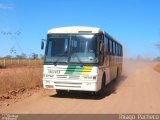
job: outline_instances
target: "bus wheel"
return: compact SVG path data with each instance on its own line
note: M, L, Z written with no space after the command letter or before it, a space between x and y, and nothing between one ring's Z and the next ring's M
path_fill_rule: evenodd
M119 68L117 68L117 73L116 78L120 77L119 76Z
M105 89L106 85L105 87L105 76L103 76L102 81L101 88L98 92L98 96L102 96L101 97L105 96L106 87Z

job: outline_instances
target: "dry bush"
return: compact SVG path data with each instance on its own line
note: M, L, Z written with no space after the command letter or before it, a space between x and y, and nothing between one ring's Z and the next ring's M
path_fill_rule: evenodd
M42 85L42 66L40 67L28 67L12 68L0 69L0 95L4 94L5 93L6 93L11 90L17 90L23 88L30 88L38 85Z
M7 68L12 67L24 67L28 66L31 67L32 66L37 67L43 65L43 60L39 60L25 59L0 59L0 68L7 67Z
M154 66L154 70L155 70L160 73L160 62L158 63Z

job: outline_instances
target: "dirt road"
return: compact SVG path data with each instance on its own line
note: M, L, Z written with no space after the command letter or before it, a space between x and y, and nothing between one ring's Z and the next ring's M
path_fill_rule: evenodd
M55 92L56 91L48 90L40 90L31 96L20 101L7 106L0 109L0 113L26 113L24 114L33 113L73 113L86 113L84 114L91 113L146 113L160 113L160 74L152 69L153 63L145 62L139 62L131 61L133 62L124 61L124 71L122 76L118 79L107 86L107 90L106 95L104 98L97 98L87 93L72 93L63 97L58 97Z

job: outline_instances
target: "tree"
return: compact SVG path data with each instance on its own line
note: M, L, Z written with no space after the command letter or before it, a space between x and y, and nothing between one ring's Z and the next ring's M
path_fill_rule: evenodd
M15 47L12 47L10 50L10 54L13 56L17 55L16 54L16 50Z
M44 55L42 54L40 54L40 59L44 59Z
M19 55L16 55L16 58L19 59L26 59L27 58L26 54L23 53Z
M13 57L11 55L7 55L3 58L10 59Z
M34 53L32 53L32 59L38 59L38 54Z

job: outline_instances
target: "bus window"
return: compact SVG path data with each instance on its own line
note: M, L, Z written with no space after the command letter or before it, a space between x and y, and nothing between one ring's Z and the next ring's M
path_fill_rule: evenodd
M115 42L113 40L113 53L115 56L116 51L115 53Z
M117 44L117 56L119 56L119 44Z
M113 40L109 40L109 47L110 51L109 51L111 55L113 53L112 48L113 50L112 41Z
M117 42L115 45L115 49L116 53L114 54L118 55L117 46Z
M121 56L121 46L119 46L119 56Z
M122 46L120 46L120 56L122 56Z
M121 56L121 47L122 46L118 45L118 56Z
M119 56L119 44L117 44L117 56Z
M123 56L123 47L121 45L121 56Z
M109 41L107 37L105 35L104 40L104 47L105 55L107 55L108 51L108 41Z

